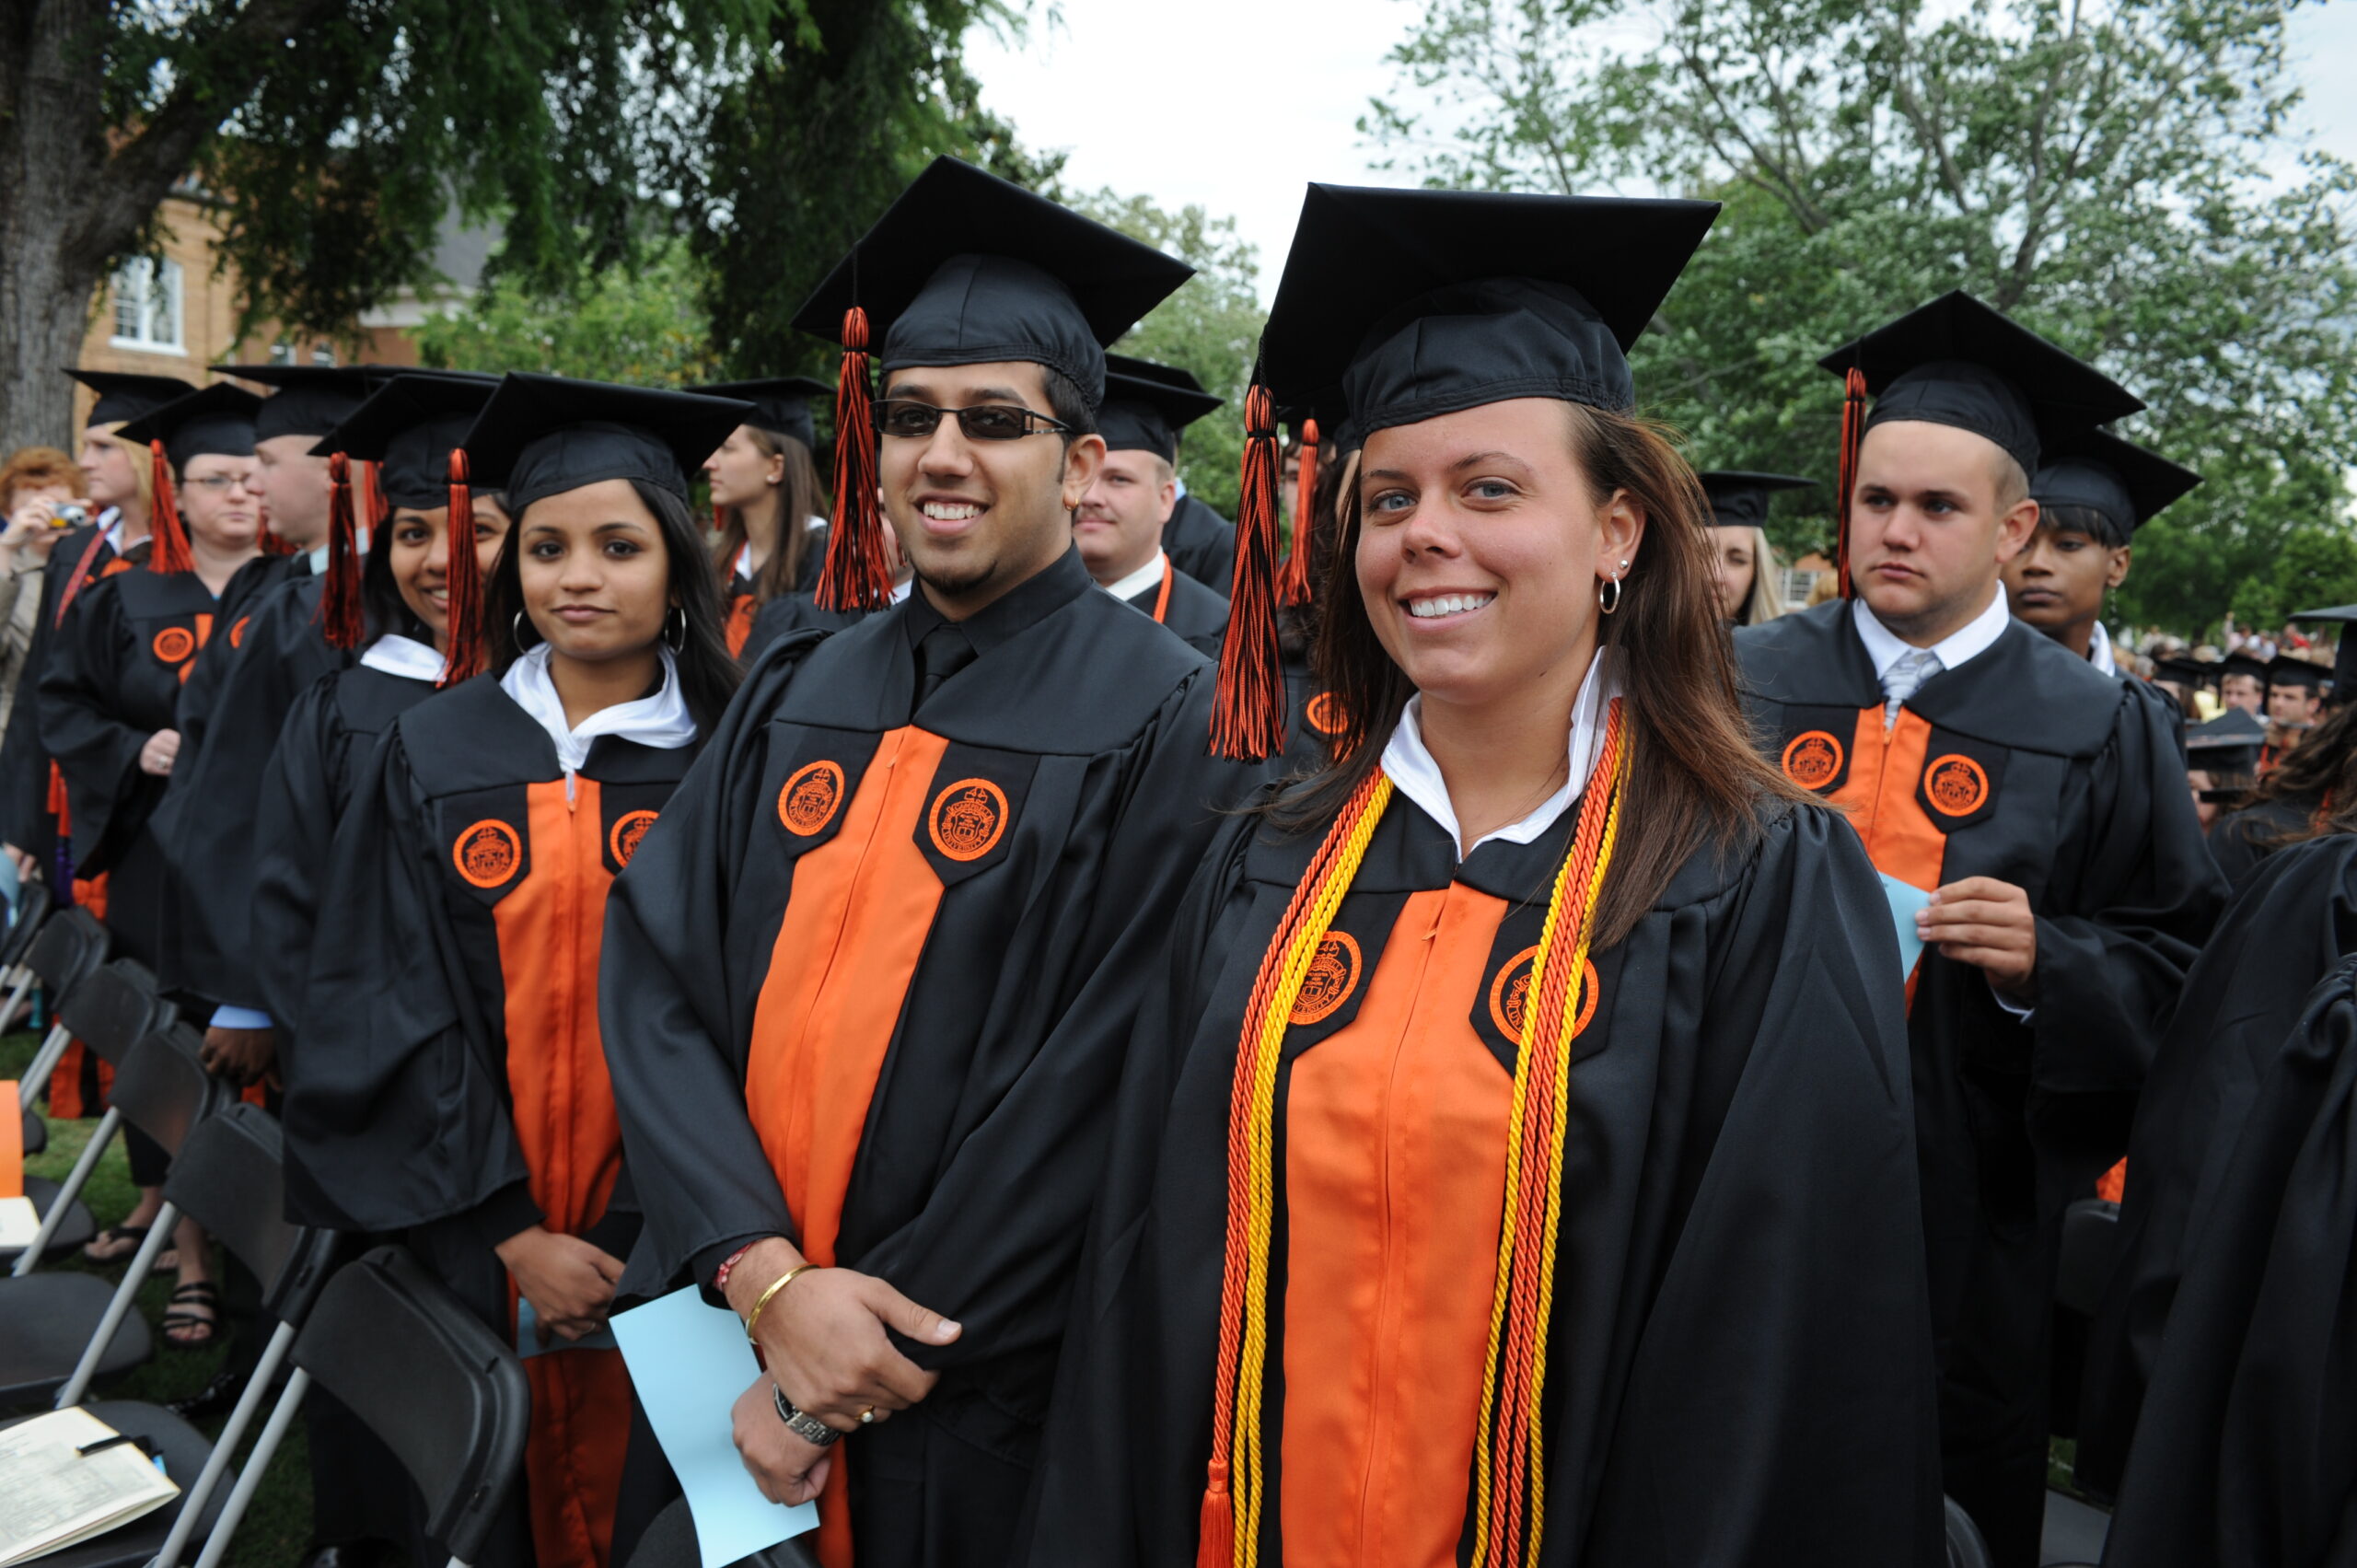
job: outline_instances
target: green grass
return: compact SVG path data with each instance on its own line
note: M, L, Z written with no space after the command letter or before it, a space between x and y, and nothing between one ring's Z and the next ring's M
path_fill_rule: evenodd
M225 1561L230 1568L294 1568L308 1548L310 1535L310 1488L303 1423L296 1421L275 1456ZM203 1388L219 1367L226 1353L226 1335L202 1351L180 1350L166 1342L159 1325L173 1280L160 1273L145 1283L137 1298L158 1350L148 1363L95 1389L97 1397L162 1403L189 1396ZM117 1138L96 1167L83 1198L101 1229L124 1218L137 1202L121 1138ZM26 1159L27 1173L63 1181L98 1123L49 1120L48 1149ZM37 1036L21 1033L0 1039L0 1079L17 1077L28 1067L39 1043ZM69 1254L45 1262L42 1267L86 1269L119 1280L122 1265L98 1266ZM199 1421L199 1427L216 1438L226 1412ZM238 1325L237 1332L256 1332L250 1325Z

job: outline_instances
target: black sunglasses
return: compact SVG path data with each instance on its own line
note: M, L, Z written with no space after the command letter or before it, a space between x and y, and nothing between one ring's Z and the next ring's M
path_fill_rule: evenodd
M872 424L880 436L922 439L933 436L945 416L956 418L965 437L978 441L1007 441L1039 433L1070 433L1072 425L1017 405L981 404L960 409L945 409L909 400L888 400L873 405Z

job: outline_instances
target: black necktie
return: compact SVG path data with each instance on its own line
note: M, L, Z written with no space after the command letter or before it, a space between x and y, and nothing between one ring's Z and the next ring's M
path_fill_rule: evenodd
M977 654L966 633L956 623L943 622L925 634L915 651L917 683L915 706L922 707L949 678L972 662Z

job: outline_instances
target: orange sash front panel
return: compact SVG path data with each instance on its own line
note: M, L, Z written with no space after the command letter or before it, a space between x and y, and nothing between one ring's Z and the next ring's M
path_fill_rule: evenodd
M1410 896L1377 961L1358 1016L1294 1062L1284 1111L1286 1256L1280 1502L1286 1568L1455 1568L1479 1422L1502 1218L1513 1080L1470 1023L1506 903L1455 884Z
M1939 888L1947 837L1922 808L1917 790L1927 763L1932 727L1926 719L1901 706L1895 724L1886 729L1880 704L1860 710L1852 747L1848 779L1828 797L1843 808L1878 870L1928 893Z
M741 657L761 606L751 593L735 595L729 601L725 632L726 646L731 656Z

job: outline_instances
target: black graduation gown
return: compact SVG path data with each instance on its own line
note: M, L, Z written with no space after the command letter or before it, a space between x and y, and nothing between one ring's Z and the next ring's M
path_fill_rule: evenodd
M183 687L178 716L184 745L201 749L208 727L256 610L273 588L288 580L310 577L308 556L261 555L242 565L224 587L216 613L226 633L199 657ZM168 797L164 809L168 816L176 805Z
M117 573L85 590L53 644L38 692L42 734L65 779L72 854L78 877L109 874L104 919L114 937L115 953L155 967L167 918L166 866L149 823L168 782L139 768L138 755L153 734L174 727L181 681L215 629L216 598L194 573L161 575L140 569Z
M658 750L613 736L596 740L577 777L565 777L548 735L487 675L401 712L368 761L334 840L299 1018L302 1040L283 1106L288 1144L319 1214L343 1216L338 1229L407 1230L409 1244L505 1340L516 1334L512 1289L493 1249L534 1224L588 1237L618 1257L628 1255L637 1226L597 1028L597 982L607 893L695 757L697 747ZM536 1410L524 1492L540 1563L586 1562L609 1533L631 1411L627 1382L615 1352L566 1351L528 1360ZM488 1562L525 1562L519 1541L489 1554Z
M1179 570L1225 598L1233 580L1236 546L1234 525L1192 494L1180 495L1164 529L1163 546Z
M70 531L55 542L43 575L39 612L19 674L11 723L0 743L0 838L34 855L58 886L61 900L71 896L58 875L56 830L50 791L52 754L40 731L38 690L62 616L90 585L125 565L105 540L105 529L94 523ZM145 540L130 553L144 560Z
M2285 840L2308 831L2321 805L2320 797L2311 796L2282 796L2252 804L2223 814L2211 825L2209 842L2212 856L2230 885L2238 889L2247 884L2258 865L2281 848Z
M1168 602L1163 603L1163 584L1157 583L1125 601L1144 613L1157 620L1188 645L1209 658L1217 660L1230 612L1227 599L1188 575L1173 559L1170 563Z
M231 626L238 635L204 740L168 795L169 831L164 842L174 872L176 928L165 952L164 983L215 1001L250 1007L263 1005L250 924L261 781L295 699L324 676L348 667L355 656L329 645L317 617L325 580L307 575L278 583Z
M900 1348L943 1376L923 1403L844 1442L823 1535L838 1540L845 1513L863 1563L1002 1564L1045 1412L1071 1271L1109 1134L1109 1109L1129 1026L1178 900L1225 806L1246 796L1260 774L1205 756L1213 672L1201 656L1097 589L1072 551L965 624L978 655L914 712L913 635L941 621L921 595L830 636L803 633L772 647L612 898L606 940L604 1034L649 1230L624 1288L650 1292L691 1272L705 1285L726 1253L759 1236L789 1234L812 1256L867 1272L964 1325L954 1345ZM830 1062L856 1068L815 1083L820 1028Z
M2357 1273L2357 958L2342 959L2312 992L2295 1029L2260 1069L2244 1121L2193 1236L2110 1529L2104 1562L2124 1568L2208 1568L2218 1563L2321 1568L2357 1562L2357 1400L2351 1397L2350 1368L2357 1363L2357 1314L2350 1310L2349 1283Z
M1924 681L1886 732L1883 696L1847 601L1738 630L1735 640L1758 744L1794 781L1847 807L1880 871L1925 890L1976 875L2023 887L2038 917L2037 1009L2026 1023L2001 1007L1980 969L1926 951L1913 978L1910 1030L1934 1327L1940 1340L1945 1489L1980 1522L2001 1568L2036 1561L2043 1506L2052 1299L2061 1211L2123 1155L2134 1102L2183 980L2226 892L2201 836L2175 743L2158 704L2015 621L1978 657Z
M1778 807L1748 850L1695 855L1625 942L1592 956L1591 1019L1574 1049L1556 1293L1548 1330L1544 1564L1933 1564L1942 1561L1932 1358L1896 947L1882 893L1854 839L1828 811ZM1289 1027L1275 1089L1279 1150L1262 1444L1271 1475L1259 1561L1283 1562L1291 1520L1317 1535L1315 1562L1459 1562L1497 1240L1513 1060L1509 983L1527 971L1577 812L1525 845L1489 842L1460 865L1446 830L1395 795L1331 927L1357 947L1313 1020ZM1285 838L1237 822L1194 883L1129 1051L1109 1170L1075 1295L1029 1548L1030 1563L1192 1567L1209 1453L1219 1327L1230 1096L1238 1039L1260 960L1324 831ZM1353 1189L1360 1213L1315 1198L1316 1226L1299 1223L1305 1167L1330 1185L1334 1146L1382 1146ZM1337 1286L1337 1229L1359 1258L1357 1295ZM1417 1391L1444 1357L1457 1367L1443 1408ZM1472 1142L1464 1108L1480 1096L1496 1135ZM1384 1460L1364 1464L1334 1434L1349 1433Z
M2119 1260L2090 1332L2076 1461L2079 1482L2106 1497L2117 1493L2129 1445L2198 1230L2212 1212L2263 1080L2302 1015L2308 993L2357 944L2357 837L2336 835L2293 846L2261 863L2237 893L2186 981L2184 996L2161 1045L2139 1104L2129 1147L2127 1184L2119 1223Z
M760 609L739 656L749 668L757 663L772 645L796 632L806 631L838 632L865 619L864 612L822 610L816 606L810 593L803 592L774 598Z

